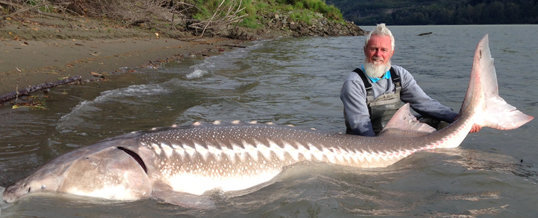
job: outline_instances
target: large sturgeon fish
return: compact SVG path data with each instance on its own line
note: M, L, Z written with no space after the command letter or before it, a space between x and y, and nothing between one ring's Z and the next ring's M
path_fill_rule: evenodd
M94 145L78 149L61 156L38 169L35 173L7 188L3 194L3 199L8 202L13 202L25 195L37 192L59 192L92 197L117 200L135 200L147 198L155 198L174 204L192 206L206 206L210 204L202 198L213 190L229 192L253 189L269 181L280 173L284 167L303 161L314 161L363 168L386 167L416 152L440 148L453 148L459 146L471 129L474 124L504 130L517 128L533 119L507 103L498 94L497 79L486 35L479 43L476 48L469 86L458 119L446 128L436 131L424 124L417 122L409 111L409 105L403 106L393 117L379 137L368 137L313 131L281 126L253 124L241 124L177 127L128 134L106 140Z

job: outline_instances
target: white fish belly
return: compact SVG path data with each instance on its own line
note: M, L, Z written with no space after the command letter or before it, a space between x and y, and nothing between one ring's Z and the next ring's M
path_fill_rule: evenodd
M227 175L217 176L197 174L185 172L172 175L166 179L168 184L172 187L174 191L182 192L197 195L201 195L208 191L215 190L220 190L226 192L244 190L269 181L279 174L281 170L272 169L268 170L258 171L257 173L249 174Z

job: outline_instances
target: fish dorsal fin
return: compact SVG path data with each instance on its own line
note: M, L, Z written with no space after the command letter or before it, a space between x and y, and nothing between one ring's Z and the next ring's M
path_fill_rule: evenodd
M393 116L379 135L382 136L392 135L405 136L418 136L425 135L432 132L436 131L436 129L424 123L419 122L416 118L411 112L409 103L404 104Z

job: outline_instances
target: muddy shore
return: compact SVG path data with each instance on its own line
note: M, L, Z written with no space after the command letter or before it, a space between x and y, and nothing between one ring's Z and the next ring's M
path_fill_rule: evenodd
M131 38L87 40L67 39L51 39L35 41L18 41L12 40L0 42L0 95L22 89L45 82L51 82L74 76L81 76L83 80L92 79L101 75L106 75L126 67L131 68L142 67L171 59L181 59L185 57L207 56L220 53L241 45L244 41L220 38L201 38L190 40L183 40L153 37L151 38Z
M177 30L169 29L165 32L130 26L121 25L117 22L105 19L66 15L56 16L49 16L33 13L16 15L0 19L0 93L1 97L19 92L29 87L36 87L44 83L55 83L66 78L80 76L84 80L95 80L126 68L146 67L150 65L169 60L177 61L185 57L196 57L214 55L234 48L248 41L217 37L204 37L194 36ZM177 37L166 37L174 34Z

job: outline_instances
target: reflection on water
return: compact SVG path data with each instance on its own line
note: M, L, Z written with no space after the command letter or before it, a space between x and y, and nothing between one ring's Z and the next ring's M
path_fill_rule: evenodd
M287 124L333 132L343 131L342 107L339 98L339 90L343 80L351 70L361 63L363 37L339 37L335 38L306 38L256 42L247 48L200 60L186 60L181 63L171 63L160 69L138 69L134 72L124 73L106 82L55 88L49 93L46 101L47 110L40 110L0 108L0 186L5 187L24 177L53 158L77 148L89 145L106 138L134 131L175 124L189 124L196 121L233 120L272 122L283 125ZM347 217L360 215L407 216L533 216L538 202L536 162L538 134L534 121L519 129L511 131L484 129L480 133L468 136L460 148L416 154L388 168L370 170L304 163L288 168L269 185L251 194L237 196L215 193L212 197L218 208L214 210L200 210L165 204L151 199L132 202L115 202L61 195L40 195L24 199L14 204L0 203L1 216L13 217L28 216L50 217L97 216L117 217L134 216L216 216L251 217L255 216L334 217ZM458 110L466 89L475 45L484 33L490 33L490 45L497 69L500 93L512 105L533 116L538 114L535 88L538 82L538 75L527 69L538 69L538 61L528 60L538 56L538 46L529 36L538 34L538 26L439 26L393 27L397 42L393 62L408 69L427 93L446 104ZM420 37L416 33L432 31L431 35ZM514 79L514 74L523 79Z

